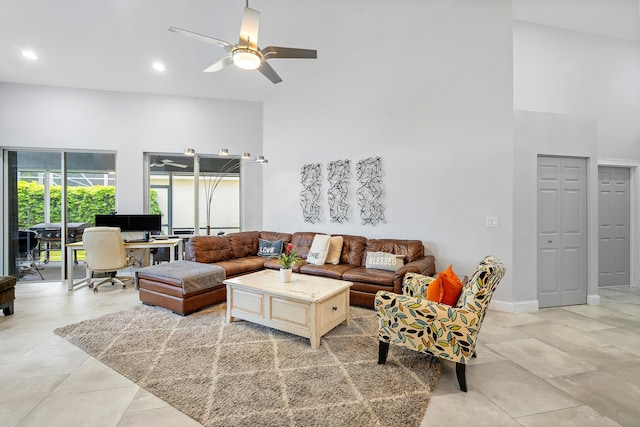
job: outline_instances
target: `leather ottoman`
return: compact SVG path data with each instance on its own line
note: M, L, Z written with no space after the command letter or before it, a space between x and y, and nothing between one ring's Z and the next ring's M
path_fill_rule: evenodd
M139 297L142 303L166 308L180 315L187 315L206 307L226 300L226 286L223 282L226 277L225 270L218 266L188 261L177 261L150 266L140 269L135 273L136 281L136 287L139 291Z
M17 279L11 276L0 276L0 308L2 309L5 316L12 315L14 312L15 286Z

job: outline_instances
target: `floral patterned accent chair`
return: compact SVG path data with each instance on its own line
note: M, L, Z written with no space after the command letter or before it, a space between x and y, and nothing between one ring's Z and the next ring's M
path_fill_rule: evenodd
M407 274L404 279L402 295L380 290L376 295L375 304L378 319L379 351L379 365L386 362L390 343L421 352L428 353L444 359L456 362L456 375L461 390L467 392L465 368L470 358L475 356L475 348L478 334L494 291L506 272L504 266L498 258L489 255L482 260L469 280L464 286L455 307L426 300L428 285L434 278L413 274Z

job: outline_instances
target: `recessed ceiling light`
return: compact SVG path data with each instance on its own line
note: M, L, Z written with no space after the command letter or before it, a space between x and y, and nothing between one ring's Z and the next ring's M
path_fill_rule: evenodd
M37 60L38 58L35 52L31 50L23 50L22 53L23 56L28 59L33 60Z
M161 72L165 71L165 65L159 62L154 62L152 66L155 71Z

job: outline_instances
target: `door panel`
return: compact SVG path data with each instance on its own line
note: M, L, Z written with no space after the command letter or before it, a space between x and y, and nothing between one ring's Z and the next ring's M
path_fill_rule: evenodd
M599 286L630 285L630 168L612 167L599 167L599 174Z
M587 228L586 213L586 159L546 157L539 157L538 162L538 296L540 307L546 307L586 303L587 283L587 245L586 232Z
M560 271L560 254L558 250L553 248L549 248L545 249L541 249L539 253L538 260L541 271L541 276L539 275L539 282L540 284L539 293L548 297L558 294L560 288L558 271Z

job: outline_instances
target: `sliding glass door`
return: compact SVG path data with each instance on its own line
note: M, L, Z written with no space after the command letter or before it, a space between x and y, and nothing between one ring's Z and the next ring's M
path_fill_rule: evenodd
M4 207L4 230L9 239L7 254L3 258L4 274L14 275L22 281L58 281L66 277L65 264L65 243L81 240L84 229L93 225L95 214L115 211L115 153L23 150L5 150L3 154L4 164L4 184L2 189L7 201ZM73 277L84 276L83 252L78 252Z

